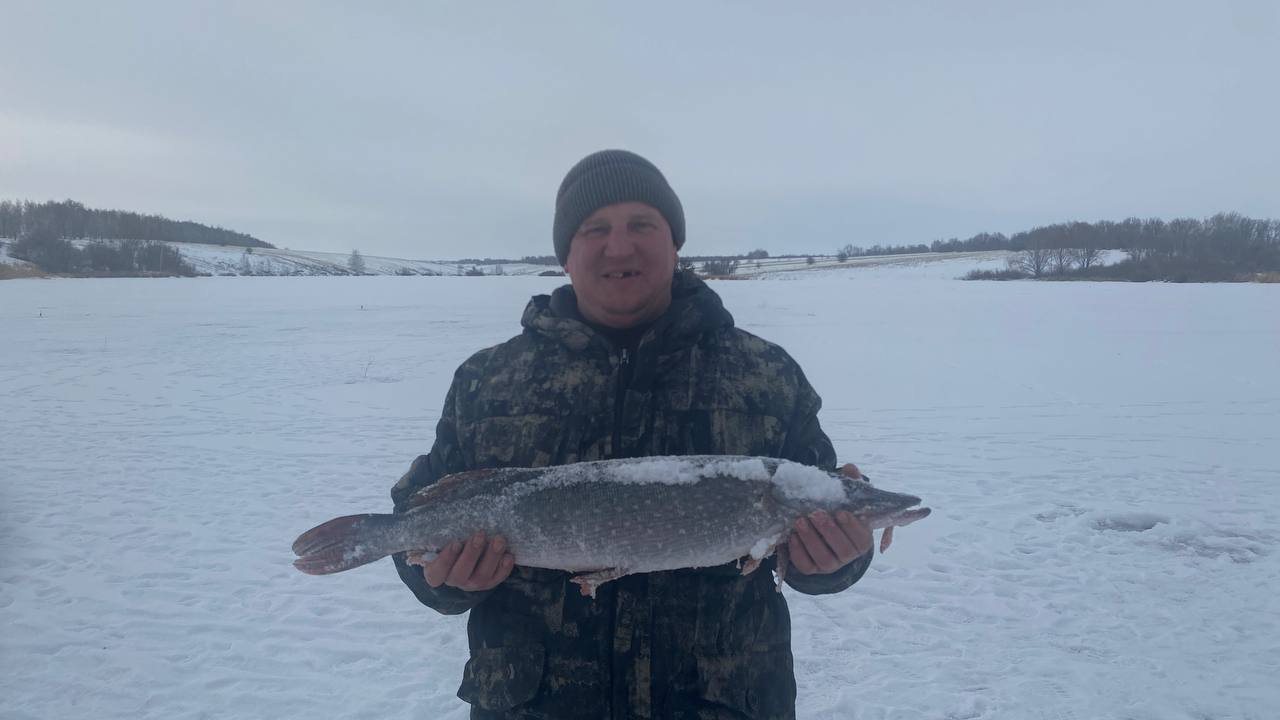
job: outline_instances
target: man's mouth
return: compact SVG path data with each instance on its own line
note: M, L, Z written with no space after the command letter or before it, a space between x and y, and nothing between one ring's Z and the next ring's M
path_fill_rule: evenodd
M602 276L607 279L622 279L640 276L639 271L617 271L615 272L606 273Z

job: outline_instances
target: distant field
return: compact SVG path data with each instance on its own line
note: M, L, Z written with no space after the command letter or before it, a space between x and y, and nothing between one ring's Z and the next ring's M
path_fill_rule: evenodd
M343 275L349 272L349 254L275 249L256 249L247 254L242 247L175 244L190 263L201 273L220 275L264 274L273 275ZM960 260L997 261L1000 267L1007 252L995 251L968 253L930 253L915 255L860 257L841 262L833 256L815 256L812 265L804 258L773 258L740 262L735 275L751 277L768 277L790 273L804 273L882 265L897 265L956 261ZM365 273L384 275L460 275L473 268L487 275L535 275L550 270L560 270L558 266L521 263L461 264L444 261L416 260L364 255Z
M182 243L170 243L199 274L218 276L273 276L350 275L349 254L279 249ZM738 277L761 278L800 276L831 271L887 266L918 266L924 264L972 263L968 268L995 269L1003 266L1008 253L1003 251L940 253L854 257L841 262L834 256L813 256L813 264L806 258L770 258L740 262L734 274ZM362 255L366 275L382 275L457 276L472 270L488 275L528 276L562 269L557 266L522 263L499 263L481 264L409 259ZM27 263L11 258L0 246L0 268L7 265L31 266ZM7 276L25 276L37 271L16 272L9 268ZM695 262L695 269L701 271L703 262ZM6 277L6 270L0 269L0 278Z

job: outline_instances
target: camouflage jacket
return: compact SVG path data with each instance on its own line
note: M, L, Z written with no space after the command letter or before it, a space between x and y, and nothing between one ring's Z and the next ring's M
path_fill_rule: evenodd
M473 355L458 369L448 393L430 454L419 457L391 492L398 510L412 493L448 474L469 469L511 466L534 467L617 457L699 454L743 454L785 458L831 469L836 463L833 447L816 420L820 401L795 362L781 348L734 327L718 296L692 274L678 273L670 309L643 335L634 353L619 350L579 319L571 285L532 299L524 313L522 335ZM472 718L793 718L795 687L787 602L774 588L771 559L757 572L743 577L735 566L631 575L602 586L594 600L582 596L564 572L519 567L494 590L476 593L426 585L421 570L395 557L400 576L421 602L447 615L470 611L468 630L471 654L458 695L472 705ZM858 581L870 562L870 553L833 574L811 576L789 573L787 583L808 595L838 592Z

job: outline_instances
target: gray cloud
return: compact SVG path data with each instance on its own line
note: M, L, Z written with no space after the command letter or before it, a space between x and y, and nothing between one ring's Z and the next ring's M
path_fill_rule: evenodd
M562 173L582 154L604 147L626 147L648 155L664 169L688 208L691 253L749 249L822 253L842 244L912 243L1072 219L1205 215L1224 209L1280 217L1280 147L1273 128L1280 104L1274 85L1280 65L1280 10L1264 0L1232 3L1077 3L1052 9L1029 3L895 4L868 9L837 3L788 10L774 4L681 3L611 6L595 3L512 3L497 9L404 3L358 9L318 3L122 3L13 4L2 9L7 40L0 48L0 197L78 199L90 205L152 212L234 228L283 246L417 257L548 254L551 202Z

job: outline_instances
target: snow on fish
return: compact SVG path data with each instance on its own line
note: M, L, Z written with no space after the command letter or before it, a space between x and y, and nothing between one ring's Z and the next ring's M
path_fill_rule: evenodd
M750 573L785 540L797 519L819 510L848 511L874 529L908 525L931 514L916 496L879 490L866 481L781 459L741 456L669 456L597 461L539 468L478 469L448 476L412 495L405 512L394 514L361 514L336 518L303 533L293 544L298 570L313 575L339 573L402 551L438 551L454 540L479 532L504 535L517 565L571 571L585 594L593 594L598 585L628 574L720 565L747 557L743 572ZM779 563L779 575L785 572L785 563Z

